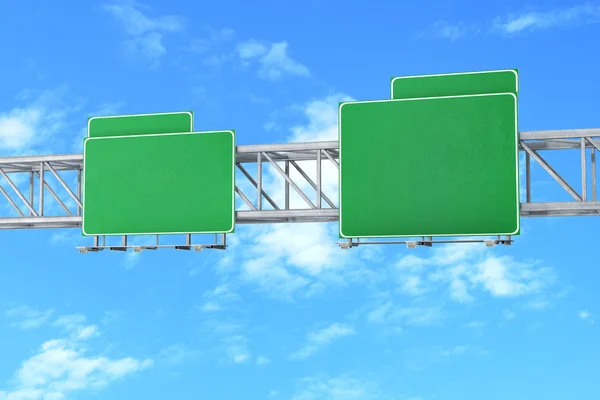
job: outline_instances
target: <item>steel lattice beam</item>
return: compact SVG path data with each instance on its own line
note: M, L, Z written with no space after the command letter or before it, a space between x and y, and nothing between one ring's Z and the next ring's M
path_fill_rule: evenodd
M322 182L322 166L327 162L339 169L338 141L237 146L236 166L243 182L237 181L236 192L248 209L236 211L236 224L319 222L338 221L338 210L332 199L337 199L337 193L325 193ZM525 155L525 201L521 205L521 215L525 217L536 216L571 216L600 215L600 204L597 200L596 169L596 155L600 148L600 129L520 132L520 152ZM83 155L46 155L42 156L24 156L0 158L0 229L61 228L81 227L81 176ZM532 159L572 197L573 201L549 202L532 202L531 163ZM581 180L576 184L567 181L544 158L543 153L558 150L580 151ZM264 171L270 167L274 174L282 179L284 199L278 204L274 195L265 188ZM316 174L311 177L303 168L302 162L314 162ZM303 202L302 207L291 206L290 197L297 194ZM55 202L51 210L47 205L48 195ZM254 195L246 194L241 187L252 188ZM311 187L315 194L306 194L302 187ZM257 169L254 175L248 171L250 165ZM67 178L66 174L72 174L71 179Z

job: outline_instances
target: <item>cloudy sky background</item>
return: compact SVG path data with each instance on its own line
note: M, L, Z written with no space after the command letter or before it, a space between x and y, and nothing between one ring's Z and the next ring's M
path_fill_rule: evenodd
M347 251L338 250L335 224L240 226L230 238L227 252L175 252L78 254L73 247L83 242L78 230L0 231L0 400L125 399L248 399L337 400L554 399L599 397L600 337L598 330L600 266L596 251L600 229L596 218L522 219L522 234L513 246L489 249L481 245L454 245L412 250L404 247L361 247ZM303 2L252 1L190 2L54 2L5 0L0 5L0 155L80 153L87 116L185 110L194 109L196 130L236 129L238 145L336 139L336 104L344 99L388 99L391 76L507 68L520 69L520 127L521 131L598 127L600 3L507 1L497 5L464 1L405 4L390 1L354 2L308 0ZM534 200L568 201L569 197L539 168L533 168ZM548 156L560 173L579 183L577 152ZM336 172L327 166L323 187L335 199ZM279 182L271 171L264 182L280 197ZM9 205L0 200L1 216L10 213Z

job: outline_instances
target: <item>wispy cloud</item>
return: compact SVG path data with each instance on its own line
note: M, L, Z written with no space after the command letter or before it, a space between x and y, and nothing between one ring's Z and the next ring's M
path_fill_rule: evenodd
M504 309L502 313L505 319L512 320L516 318L516 313L514 312L509 309Z
M239 364L249 362L251 358L251 354L248 348L248 340L245 336L241 335L236 335L232 336L229 336L223 339L223 342L226 346L226 351L227 361L232 363Z
M288 43L284 41L269 44L253 40L239 43L236 48L236 52L243 64L249 65L256 61L259 65L258 72L259 77L267 80L274 81L279 79L286 75L292 75L306 77L310 76L309 69L304 65L290 56L288 48Z
M192 349L182 344L175 344L164 348L160 352L159 357L161 361L169 365L176 365L184 363L188 361L196 359L201 354L200 350Z
M272 361L268 358L263 356L259 356L258 358L257 356L256 363L258 365L264 365L271 364Z
M482 321L472 321L463 325L465 326L465 327L473 329L477 329L482 328L486 326L486 322Z
M73 112L78 110L80 106L68 106L64 101L67 91L66 86L51 90L47 90L36 94L29 91L24 92L19 99L22 105L6 111L0 110L0 150L6 150L15 154L19 154L25 151L35 152L31 149L39 145L44 144L56 134L68 127L68 118Z
M202 311L207 312L213 312L220 311L228 304L232 302L236 301L240 298L238 294L234 292L231 286L226 284L221 284L213 289L206 291L203 296L204 298L204 302L200 307Z
M104 317L101 321L102 324L107 325L115 322L121 319L125 314L123 311L119 310L105 310L104 313Z
M208 34L204 37L192 39L191 43L187 48L188 51L200 54L203 54L211 50L216 46L229 41L233 40L235 37L235 30L228 28L222 28L220 29L209 29Z
M437 21L422 32L417 36L423 38L437 38L452 41L484 32L509 36L521 33L585 25L600 22L600 4L589 2L583 4L567 7L557 8L550 10L531 11L519 13L513 13L503 16L498 16L488 23L474 23Z
M592 318L592 313L586 310L581 310L583 311L579 311L578 314L579 318L583 320L588 321L591 323L595 323L594 322Z
M321 348L328 345L335 340L346 336L353 335L356 333L354 329L346 324L338 323L334 323L318 331L312 332L307 335L307 344L299 350L291 354L290 359L297 360L306 359L314 354Z
M54 311L53 309L42 311L40 311L25 305L23 305L10 309L4 314L12 320L11 326L17 327L23 330L28 330L38 328L40 327L49 321Z
M437 21L419 35L421 37L429 37L445 39L452 41L455 41L469 34L478 32L479 31L475 28L468 26L462 21L454 24L450 23L446 21Z
M435 290L441 286L446 288L449 298L455 301L464 303L474 301L474 290L484 291L496 297L515 297L540 293L554 282L554 272L548 267L541 266L539 261L529 262L520 262L509 256L498 256L481 244L452 244L433 249L429 257L423 258L412 255L407 255L401 258L397 265L397 279L403 292L407 294L416 295Z
M89 346L88 341L96 330L95 325L85 325L85 317L79 315L59 317L54 324L67 330L68 336L56 339L47 340L40 346L36 354L25 360L17 370L10 387L0 391L0 399L55 400L66 398L86 389L100 389L114 381L152 366L152 359L136 359L131 357L117 358L110 358L102 354L92 355Z
M55 321L53 323L54 326L60 327L66 330L66 332L70 334L73 339L78 341L90 338L96 336L100 334L96 325L90 325L86 324L86 320L85 316L78 314L74 314L72 315L65 315L60 317Z
M447 357L458 356L463 354L468 350L468 346L464 345L459 345L450 349L444 350L441 353L442 356Z
M103 9L112 15L116 20L120 22L128 38L125 42L127 50L132 54L144 57L155 67L159 65L160 61L167 53L167 49L164 43L164 34L181 31L184 26L184 21L183 17L175 15L167 15L151 17L141 11L140 8L147 9L149 8L136 3L125 1L121 1L102 5Z
M589 3L579 5L565 8L559 8L548 11L530 12L519 14L512 14L506 17L499 17L494 20L493 25L493 29L505 34L514 34L522 32L547 29L600 22L600 5Z
M319 376L304 378L299 383L300 387L292 397L291 400L366 400L371 400L383 398L381 393L378 387L375 383L357 378L349 375L341 375L333 378L328 378L324 376Z
M367 321L377 324L384 324L399 327L400 325L425 326L436 324L442 321L443 317L442 310L439 306L431 305L400 305L391 300L381 304L377 304L368 311L367 316Z

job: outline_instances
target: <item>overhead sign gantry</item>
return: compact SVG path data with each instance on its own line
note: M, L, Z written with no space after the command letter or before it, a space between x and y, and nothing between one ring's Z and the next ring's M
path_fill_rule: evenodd
M596 151L600 151L599 129L579 129L564 131L517 132L518 71L505 70L392 78L392 99L349 102L340 105L339 141L235 146L234 131L195 132L192 112L184 112L90 118L84 155L17 156L0 158L0 175L17 196L17 201L0 183L0 195L9 202L0 212L0 229L82 227L83 233L94 236L94 249L109 248L99 243L98 237L123 236L123 243L114 249L127 249L127 235L186 233L187 238L184 246L153 245L144 248L172 247L190 249L192 232L233 232L235 223L324 222L340 221L340 236L354 246L360 238L401 238L384 242L418 245L447 242L446 237L460 236L457 241L486 241L465 236L507 235L507 239L494 238L493 243L510 243L519 230L519 216L600 215L596 181ZM544 160L543 151L574 150L581 152L581 191ZM571 202L559 197L553 202L532 199L531 158L564 189ZM335 193L324 194L321 176L321 162L331 163L340 170L339 204L332 204ZM285 195L282 203L263 185L264 163L284 179ZM519 170L517 150L524 154L524 203L519 203ZM302 170L301 161L316 162L316 180ZM295 169L315 191L308 193L290 172ZM236 186L233 172L237 170L250 186ZM44 200L50 194L61 208L49 208ZM28 189L23 178L13 182L12 175L30 174ZM295 192L304 200L304 206L289 202ZM235 194L248 208L235 211ZM74 177L65 177L71 170L78 174L77 187L73 188ZM221 243L204 247L225 248L225 233ZM244 165L256 166L256 178ZM243 193L253 186L257 194ZM65 194L71 198L66 202L60 198ZM376 239L360 243L378 243Z

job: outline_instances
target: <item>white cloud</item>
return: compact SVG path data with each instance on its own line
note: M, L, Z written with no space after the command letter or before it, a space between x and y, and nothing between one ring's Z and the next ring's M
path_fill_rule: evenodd
M445 21L437 21L425 32L421 36L432 36L438 38L446 39L451 41L455 41L460 38L466 35L470 32L470 28L465 25L462 21L456 24L452 24Z
M123 256L121 263L126 269L130 269L132 268L139 263L141 257L141 253L136 252L128 251Z
M468 346L464 345L459 345L447 350L442 351L441 354L442 356L447 357L456 356L464 354L468 349Z
M87 389L97 389L102 388L114 381L136 372L150 367L153 363L151 359L140 360L130 357L114 359L101 355L90 355L90 348L85 341L93 336L91 332L96 332L95 325L84 325L85 317L78 315L60 317L54 324L68 330L70 335L63 338L48 340L41 345L36 354L25 360L15 374L11 387L0 391L0 400L61 400L74 393Z
M65 87L42 92L34 98L28 93L20 98L25 104L7 111L0 110L0 149L16 153L27 151L32 152L29 148L43 143L57 133L66 128L68 115L79 108L77 107L68 107L62 102L65 92Z
M71 335L77 340L87 339L91 337L99 335L98 329L96 325L85 325L86 319L84 315L78 314L74 314L72 315L65 315L58 318L53 324L55 326L62 327Z
M248 65L253 61L257 61L259 65L258 74L261 78L272 81L278 80L285 75L292 75L306 77L310 76L310 72L306 66L292 58L288 53L288 42L280 42L272 43L268 45L254 40L238 43L235 50L244 65Z
M542 310L547 308L551 305L548 299L541 298L537 298L529 301L524 304L524 308L526 308L532 310Z
M340 93L330 95L322 99L315 99L308 102L301 108L307 122L301 125L293 126L290 130L292 134L288 141L293 142L304 142L319 141L338 140L338 107L340 102L354 101L353 97Z
M250 41L239 43L236 47L236 51L241 59L245 60L257 57L264 55L267 51L267 47L263 44L257 41L253 40L248 40Z
M202 38L196 38L192 40L190 46L188 47L188 51L201 54L205 53L212 49L217 45L226 42L231 41L235 35L235 31L231 29L227 28L222 28L216 30L210 29L207 36Z
M120 319L124 316L124 312L120 310L106 310L105 309L104 314L105 315L101 322L103 323L101 324L107 325L114 322L119 320Z
M586 320L593 324L594 322L592 318L592 313L586 310L581 310L583 311L579 311L578 314L579 318L583 320Z
M248 362L251 358L251 354L248 348L247 344L248 340L245 336L241 335L237 335L233 336L229 336L221 340L226 344L226 351L227 361L236 364L240 364Z
M514 13L504 16L498 16L489 23L475 24L467 24L463 22L453 23L445 21L437 21L426 30L421 33L418 37L433 37L453 41L464 37L478 34L483 29L489 29L490 33L495 33L510 36L520 33L564 27L578 26L600 22L600 5L589 3L543 11L536 11L524 12L520 14Z
M258 365L266 365L271 363L272 361L268 358L263 356L259 356L258 358L257 356L256 363Z
M163 348L160 352L160 359L167 364L172 365L182 364L187 361L195 358L200 355L200 352L197 350L190 349L186 346L182 344L176 344Z
M231 286L226 284L223 284L218 286L212 290L205 291L204 296L205 301L201 307L200 307L202 311L207 312L213 312L222 310L225 304L230 303L236 301L240 298L238 294L234 292Z
M401 292L416 296L426 292L432 291L440 287L444 288L452 300L465 303L474 300L473 292L478 289L497 297L514 297L538 293L554 282L554 276L552 270L546 267L540 267L538 262L519 262L508 256L497 257L493 251L478 243L473 244L451 244L432 249L429 257L423 258L409 254L400 259L397 265L396 277Z
M482 321L473 321L464 325L465 327L474 329L483 328L485 325L486 327L486 322Z
M504 309L503 311L503 315L506 319L511 320L515 318L516 317L516 313L508 309Z
M489 257L477 265L476 273L470 278L473 283L480 284L494 296L505 297L518 296L536 292L543 288L552 278L548 269L542 268L536 269L534 265L514 261L512 257L504 256L506 257Z
M382 304L378 304L367 313L367 320L372 323L393 325L402 324L417 326L426 326L435 324L442 320L442 310L437 306L432 306L416 305L412 306L398 305L391 300Z
M38 328L48 322L54 311L51 309L44 311L37 310L28 306L23 305L7 310L5 313L6 316L14 320L16 320L10 324L23 330L26 330Z
M300 387L290 400L363 400L376 399L380 398L381 394L378 387L374 383L349 376L342 375L334 378L326 378L321 376L305 378L300 381Z
M507 34L513 34L526 31L540 30L573 25L579 25L600 22L600 5L587 3L566 8L558 8L550 11L534 12L530 12L517 15L513 14L503 18L498 17L494 21L493 25L495 30Z
M307 358L311 356L323 347L328 345L335 340L346 336L353 335L356 333L354 329L346 324L338 323L334 323L318 331L309 333L307 336L307 344L302 348L291 355L290 358L294 360L299 360Z
M36 132L35 126L40 123L43 114L41 110L37 108L30 108L26 109L14 109L0 115L0 147L13 149L22 147L24 144L29 142L34 136Z
M151 61L153 66L157 66L161 58L165 56L167 51L164 41L164 34L176 32L183 30L184 20L182 17L174 15L168 15L153 17L148 16L139 10L141 6L136 3L137 8L131 3L124 1L122 2L112 3L103 5L103 9L109 13L117 20L121 23L124 30L129 37L125 43L128 50L134 54L138 54Z

